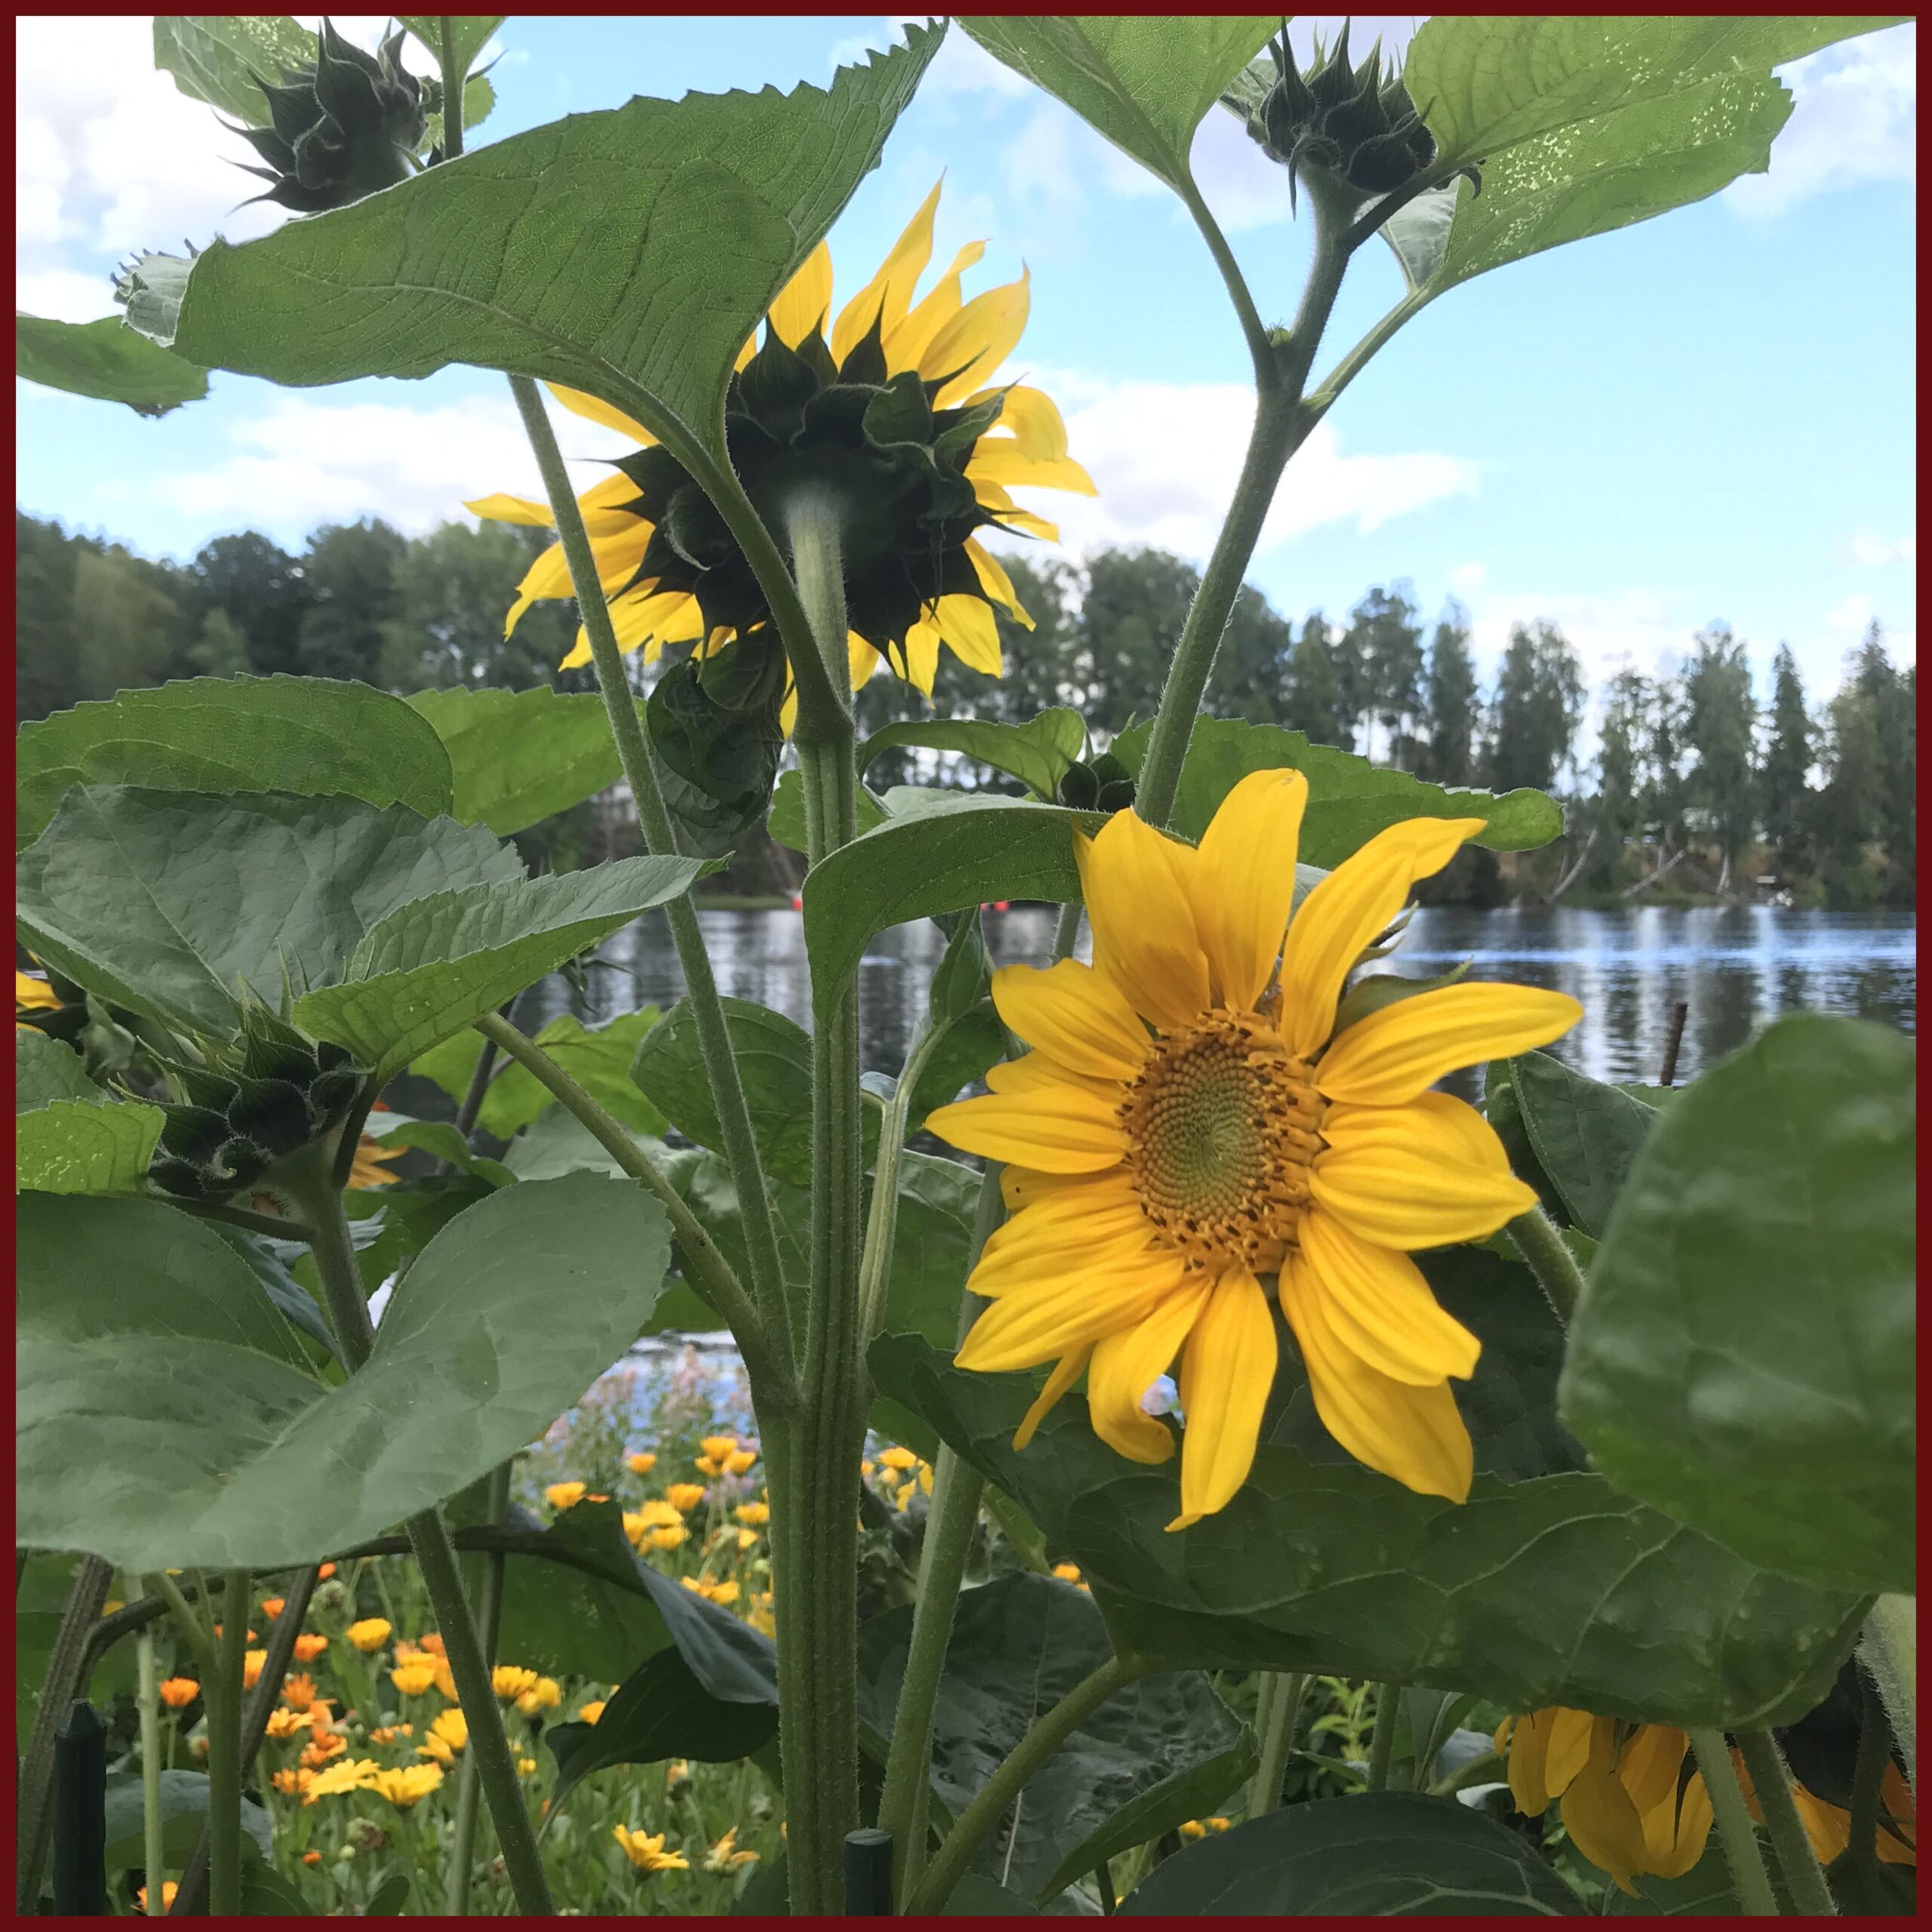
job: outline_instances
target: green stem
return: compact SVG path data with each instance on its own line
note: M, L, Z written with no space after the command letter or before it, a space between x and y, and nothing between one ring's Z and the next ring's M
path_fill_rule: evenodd
M1778 1916L1778 1908L1729 1749L1721 1730L1692 1728L1687 1733L1712 1804L1715 1820L1731 1878L1734 1892L1746 1915Z
M647 1156L628 1130L549 1055L500 1014L491 1014L472 1023L486 1040L530 1072L580 1121L626 1174L641 1183L663 1204L697 1286L733 1330L749 1371L760 1380L783 1376L786 1365L772 1358L764 1323L731 1264L675 1187Z
M1392 1681L1379 1684L1376 1718L1372 1737L1366 1789L1372 1792L1386 1790L1400 1708L1400 1683Z
M799 1406L780 1431L784 1445L772 1497L775 1600L791 1909L795 1913L836 1913L844 1903L844 1838L857 1826L857 1499L867 1394L860 1325L861 1111L857 988L851 981L830 991L815 983L812 1061L813 1135L810 1272ZM800 702L796 741L804 785L810 863L815 866L857 833L854 737L845 678L808 679L802 661L810 651L790 651ZM791 504L786 523L800 597L809 616L819 668L844 663L848 630L837 505L814 492Z
M468 1089L461 1103L454 1123L457 1133L469 1143L496 1069L498 1051L494 1041L486 1038L481 1044ZM499 1017L508 1022L514 1004L513 1001L499 1010Z
M204 1686L208 1737L208 1893L211 1915L231 1915L241 1910L242 1803L241 1743L244 1660L247 1647L249 1574L245 1569L224 1572L223 1598L223 1620L214 1669Z
M1879 1696L1869 1677L1861 1672L1860 1732L1850 1794L1849 1849L1854 1863L1869 1875L1878 1870L1877 1838L1881 1824L1882 1783L1889 1757L1887 1728Z
M1145 1672L1146 1664L1111 1657L1039 1718L961 1813L906 1906L906 1917L937 1912L943 1907L983 1841L992 1833L1027 1780L1078 1727L1112 1694Z
M554 1910L481 1641L463 1590L456 1552L439 1510L432 1509L409 1518L405 1525L441 1632L457 1696L469 1723L469 1752L476 1761L518 1909L525 1915L550 1915ZM312 1250L340 1355L352 1374L366 1362L374 1335L340 1198L319 1172L291 1174L287 1183L317 1230Z
M1451 1796L1476 1784L1498 1781L1506 1763L1501 1755L1492 1750L1485 1752L1449 1777L1429 1786L1429 1795L1438 1797Z
M160 1700L152 1628L143 1627L137 1639L137 1686L143 1786L143 1866L148 1899L146 1916L163 1915L165 1866L162 1805ZM128 1580L131 1592L139 1593L139 1578L130 1576Z
M743 1222L752 1290L778 1359L790 1357L789 1313L769 1192L728 1025L695 909L685 894L665 908L682 972ZM589 541L543 403L532 379L512 375L509 382L544 482L592 653L598 683L648 851L673 854L681 849L625 672ZM768 1382L762 1399L772 1409L789 1405L790 1389Z
M878 1823L893 1838L894 1897L902 1906L920 1879L925 1864L934 1714L957 1604L985 1488L983 1478L959 1458L949 1444L942 1444L938 1455L917 1583L917 1595L904 1672L894 1721ZM989 1165L984 1172L967 1262L968 1278L1004 1210L998 1166ZM958 1332L962 1338L982 1303L963 1288Z
M995 1485L988 1484L983 1500L985 1509L998 1527L1023 1567L1037 1574L1050 1575L1052 1570L1044 1534L1012 1499Z
M451 1916L467 1915L472 1875L481 1785L475 1758L466 1749L460 1769L453 1838L446 1883L445 1911ZM486 1664L494 1667L496 1659L506 1572L506 1558L500 1550L485 1555L478 1635ZM507 1515L512 1464L506 1460L491 1472L486 1505L490 1522L500 1525Z
M1766 1828L1793 1903L1801 1915L1836 1916L1837 1907L1798 1812L1783 1758L1768 1730L1755 1729L1736 1732L1737 1743L1750 1775Z
M445 161L459 157L463 152L464 92L467 66L458 60L454 42L454 17L441 17L438 32L437 54L443 93L441 149Z
M1908 1783L1916 1792L1915 1717L1915 1597L1884 1594L1876 1599L1869 1615L1860 1645L1860 1655L1874 1678L1904 1761Z
M1573 1321L1586 1291L1586 1279L1575 1257L1546 1211L1538 1204L1510 1221L1505 1229L1521 1257L1534 1275L1549 1302L1566 1327Z
M1263 1694L1269 1694L1266 1712L1257 1710L1257 1727L1260 1739L1260 1755L1252 1786L1249 1817L1260 1816L1278 1807L1281 1801L1281 1788L1297 1720L1310 1679L1309 1673L1271 1673L1263 1678Z
M207 1623L174 1582L165 1571L153 1573L156 1589L189 1646L205 1678L217 1667L217 1652Z
M895 1244L899 1195L898 1184L912 1097L924 1068L943 1035L943 1029L929 1025L921 1029L905 1061L893 1096L884 1106L860 1267L860 1334L863 1347L875 1333L883 1314Z
M1189 176L1179 192L1208 245L1236 312L1255 368L1257 381L1264 383L1272 377L1276 365L1276 346L1260 316L1246 281L1219 225Z
M195 1215L272 1238L306 1242L312 1232L304 1223L276 1216L265 1215L218 1203L195 1202L155 1191L149 1198L164 1200L170 1205Z
M89 1644L106 1601L113 1571L103 1559L90 1555L81 1558L75 1570L68 1601L49 1654L36 1712L20 1774L17 1899L23 1915L33 1911L38 1905L41 1876L49 1846L55 1737L60 1724L88 1681L85 1670Z

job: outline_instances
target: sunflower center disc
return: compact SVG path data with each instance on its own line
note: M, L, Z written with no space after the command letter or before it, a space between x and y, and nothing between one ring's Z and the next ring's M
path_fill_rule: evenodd
M1237 1262L1259 1273L1278 1270L1308 1197L1308 1167L1321 1144L1317 1129L1324 1105L1314 1089L1310 1066L1289 1055L1275 1029L1257 1016L1216 1010L1197 1025L1164 1035L1121 1103L1120 1117L1130 1141L1127 1159L1143 1211L1166 1239L1198 1263L1223 1266Z

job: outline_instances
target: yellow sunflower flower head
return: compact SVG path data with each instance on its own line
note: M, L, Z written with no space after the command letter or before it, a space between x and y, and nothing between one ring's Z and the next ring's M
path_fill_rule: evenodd
M1450 1069L1548 1043L1576 1023L1581 1007L1553 991L1466 983L1401 999L1336 1031L1344 978L1421 879L1440 870L1483 820L1419 818L1386 827L1313 888L1290 919L1306 779L1279 769L1249 774L1225 798L1198 848L1163 835L1126 810L1076 845L1094 962L1002 968L992 978L994 1003L1009 1029L1035 1050L990 1072L989 1094L938 1109L928 1127L958 1148L1002 1163L1010 1219L991 1238L968 1285L991 1302L958 1354L961 1367L998 1372L1056 1364L1015 1438L1020 1448L1084 1371L1093 1427L1120 1454L1149 1464L1174 1454L1173 1435L1141 1407L1143 1395L1180 1356L1181 1529L1226 1506L1248 1475L1278 1356L1265 1279L1297 1339L1317 1412L1332 1436L1358 1460L1419 1492L1466 1499L1472 1450L1447 1383L1473 1373L1478 1339L1440 1309L1409 1251L1484 1238L1534 1203L1486 1121L1464 1101L1427 1090Z
M1688 1748L1687 1734L1669 1726L1632 1724L1564 1707L1551 1707L1518 1718L1506 1718L1496 1733L1497 1749L1507 1754L1510 1789L1518 1810L1539 1817L1552 1801L1559 1801L1563 1825L1577 1851L1632 1897L1635 1876L1679 1877L1690 1871L1705 1850L1712 1823L1712 1810L1701 1773L1682 1777Z
M734 466L768 523L783 533L785 498L804 479L833 490L841 502L851 671L855 689L881 661L930 696L942 644L974 669L997 675L1001 663L995 606L1031 627L1005 572L974 533L1001 528L1056 540L1055 527L1014 505L1008 487L1038 485L1094 494L1091 478L1070 457L1058 408L1037 388L991 380L1017 344L1028 317L1028 276L965 300L962 277L985 254L983 242L963 247L936 285L915 302L915 286L931 260L937 184L871 281L835 314L830 251L822 241L772 304L763 334L746 343L726 398L726 435ZM634 438L641 447L580 500L620 647L655 660L668 645L691 644L703 659L742 645L774 658L778 679L789 685L764 595L727 525L688 471L640 425L601 401L552 385L565 407ZM506 619L506 633L534 601L573 594L560 545L532 565ZM484 518L540 525L554 523L548 506L499 494L466 506ZM581 629L565 668L590 661L588 637ZM732 682L744 690L761 680L734 670Z

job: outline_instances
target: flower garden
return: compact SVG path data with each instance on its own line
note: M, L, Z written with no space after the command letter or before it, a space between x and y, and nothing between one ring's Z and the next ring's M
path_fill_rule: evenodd
M1284 470L1386 340L1463 281L1694 202L1764 162L1789 103L1773 71L1873 21L1435 17L1395 65L1338 35L1299 61L1275 20L977 17L919 26L822 88L648 99L491 141L478 57L501 17L408 17L371 52L287 20L158 19L157 63L243 128L287 223L263 239L129 263L119 320L32 334L35 370L106 401L178 407L218 371L297 388L467 365L507 377L544 494L478 496L475 515L555 532L503 608L572 598L598 691L386 691L342 678L198 678L57 712L17 741L19 1906L64 1914L1909 1914L1915 1879L1912 1041L1872 1022L1793 1014L1686 1084L1599 1082L1561 1057L1577 1001L1470 974L1401 971L1410 903L1461 852L1546 846L1563 815L1540 792L1448 789L1274 724L1214 715L1215 653ZM1253 357L1256 405L1247 459L1153 718L933 717L940 654L993 676L1030 623L992 540L1057 536L1045 492L1092 493L1056 401L1017 371L1029 281L975 287L982 244L934 258L935 186L869 278L835 277L826 237L951 32L1065 105L1179 198ZM811 1026L720 993L691 892L755 825L803 854ZM1199 123L1232 112L1264 151L1312 238L1293 319L1267 321L1188 163ZM666 919L685 985L672 1008L521 1031L515 1001L651 911ZM862 1065L860 964L877 934L930 918L946 947L902 1064ZM623 780L642 854L533 874L510 838ZM1392 248L1407 293L1354 346L1324 340L1352 260ZM999 790L867 784L891 745L961 753L1000 775ZM995 968L980 908L1026 899L1060 908L1051 954ZM579 494L557 437L573 418L619 432L629 452ZM875 676L905 687L909 715L862 745L852 696Z

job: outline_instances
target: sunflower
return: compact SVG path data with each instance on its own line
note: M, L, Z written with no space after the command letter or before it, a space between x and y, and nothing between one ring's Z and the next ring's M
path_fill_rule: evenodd
M961 248L938 284L915 303L914 288L931 260L937 184L871 281L833 317L831 254L822 240L768 311L762 348L753 337L741 350L726 401L726 441L736 472L774 528L786 495L804 481L824 481L844 500L849 668L856 690L881 660L930 697L942 644L974 669L997 676L1002 666L994 607L1031 628L1005 571L973 534L989 526L1057 540L1056 527L1015 505L1008 486L1038 485L1094 494L1091 478L1068 455L1065 425L1050 397L1026 385L987 386L1019 341L1029 312L1028 278L964 300L961 277L985 253L983 242ZM749 565L702 489L648 431L609 404L552 384L565 408L633 438L640 447L580 500L620 647L654 661L667 645L690 644L706 659L738 642L771 644L771 616ZM505 622L506 635L533 601L574 594L561 545L552 545L528 571ZM465 506L485 518L553 527L548 505L500 494ZM564 669L590 662L588 636L581 628ZM787 674L783 721L789 731L794 706Z
M1094 962L1001 968L992 984L1001 1018L1033 1051L992 1069L988 1095L937 1109L927 1124L959 1149L1008 1164L1001 1181L1011 1217L990 1240L968 1285L992 1301L958 1353L961 1367L1000 1371L1057 1362L1015 1439L1020 1448L1084 1369L1094 1428L1119 1454L1151 1464L1173 1454L1171 1434L1140 1405L1177 1354L1185 1429L1177 1530L1226 1506L1250 1470L1278 1355L1264 1278L1272 1277L1327 1431L1359 1460L1418 1491L1465 1499L1472 1450L1447 1383L1473 1373L1478 1339L1440 1309L1408 1251L1482 1238L1534 1204L1490 1126L1464 1101L1426 1089L1450 1069L1549 1042L1581 1017L1576 1001L1541 989L1464 983L1406 997L1336 1030L1344 978L1422 878L1438 872L1484 821L1419 818L1386 828L1313 888L1290 920L1306 778L1272 770L1245 777L1224 800L1198 849L1162 835L1127 810L1075 846Z

